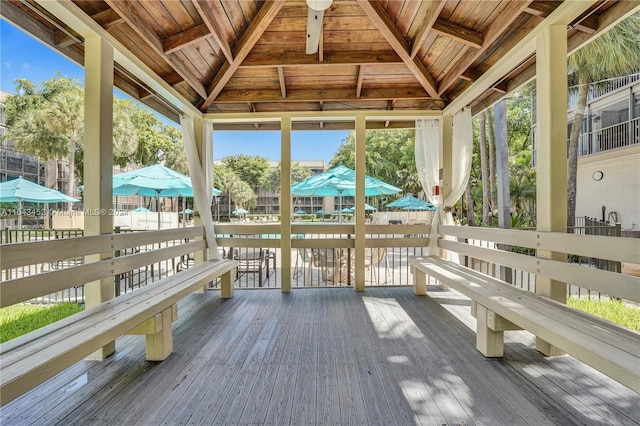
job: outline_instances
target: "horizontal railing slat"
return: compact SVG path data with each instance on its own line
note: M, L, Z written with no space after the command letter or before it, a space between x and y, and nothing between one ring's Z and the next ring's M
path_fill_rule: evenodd
M577 265L546 259L493 249L469 245L469 244L446 240L439 240L439 246L444 249L483 260L522 270L572 284L576 284L589 289L602 292L609 295L633 301L640 302L640 278L608 271L582 267Z
M172 229L157 231L147 231L91 236L54 240L40 241L3 245L1 249L0 266L2 270L35 264L73 258L82 257L86 255L103 253L167 241L198 237L204 234L204 227L192 227L188 228Z
M123 273L141 267L204 249L206 245L204 239L179 245L94 262L64 269L7 281L1 283L2 295L0 302L1 307L9 306L14 304L90 282Z
M474 227L447 226L439 226L440 234L464 238L476 239L517 246L522 246L531 248L565 253L601 259L635 263L640 263L640 239L635 238L613 237L593 235L583 235L554 232L531 231L512 229L484 228Z

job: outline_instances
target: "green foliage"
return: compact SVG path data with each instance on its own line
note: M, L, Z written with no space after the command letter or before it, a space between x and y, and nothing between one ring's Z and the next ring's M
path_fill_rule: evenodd
M567 305L572 307L602 318L636 331L640 331L640 308L630 306L618 300L606 299L596 299L571 297L567 299Z
M265 174L266 174L270 167L267 159L260 156L250 156L243 154L238 154L238 155L227 157L222 159L222 163L231 170L252 188L258 187L261 183Z
M372 177L378 178L402 189L404 193L417 193L422 190L417 174L415 162L415 132L412 128L408 130L371 130L366 132L366 174ZM355 133L351 132L342 142L330 163L330 168L341 164L351 168L355 168Z
M253 190L249 184L243 180L232 170L228 167L223 165L214 168L214 187L218 188L228 195L228 208L230 212L234 209L231 208L232 201L236 207L241 207L247 209L254 208L257 203L257 198Z
M270 168L264 175L260 184L260 188L279 192L281 183L280 174L281 176L281 164L279 163L277 168ZM291 164L291 183L292 185L310 176L310 173L309 169L303 166L300 163L296 162Z
M47 325L81 311L84 309L83 305L72 303L59 303L61 304L41 305L19 304L6 307L0 309L0 343L7 341Z

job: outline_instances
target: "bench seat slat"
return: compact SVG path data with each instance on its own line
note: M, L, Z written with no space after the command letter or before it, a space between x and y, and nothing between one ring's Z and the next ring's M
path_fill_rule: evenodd
M421 257L409 260L412 266L454 288L481 305L537 336L554 345L638 392L640 392L640 334L597 317L579 311L554 301L519 289L481 273L442 259Z
M0 355L10 352L16 353L16 349L22 346L29 345L29 350L37 350L38 346L34 346L34 342L42 342L51 335L55 335L62 340L72 334L77 332L76 328L82 329L87 321L91 318L96 321L104 320L114 313L119 313L118 309L127 309L129 304L133 303L132 299L140 297L142 293L149 295L162 291L167 286L174 285L183 281L192 279L195 275L206 273L214 265L209 261L183 271L179 274L175 274L165 278L157 283L130 292L60 320L39 329L6 342L0 345ZM7 362L8 358L3 358L3 362Z
M16 344L11 344L9 351L6 345L2 345L1 361L3 369L1 395L3 404L61 371L160 312L169 308L183 298L205 284L213 278L233 271L237 265L236 261L221 260L208 261L149 286L103 304L95 309L89 309L76 315L81 318L67 321L68 329L57 326L39 334L38 338L26 338ZM191 274L185 273L193 269Z

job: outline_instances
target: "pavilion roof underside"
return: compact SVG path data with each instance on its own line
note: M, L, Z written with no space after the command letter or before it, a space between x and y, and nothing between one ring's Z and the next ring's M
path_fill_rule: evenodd
M84 14L98 24L185 100L204 113L228 113L369 110L441 110L458 97L563 2L555 1L488 0L484 1L334 0L324 14L318 53L305 54L308 5L302 0L227 0L223 1L111 0L76 0L77 13ZM2 16L80 63L84 60L83 37L35 0L11 0L3 3ZM633 2L598 1L568 26L569 49L574 48L599 32L600 26L628 12ZM113 82L121 90L171 118L177 119L176 109L117 62ZM495 83L472 101L470 106L477 109L490 104L535 74L535 55L504 75L497 77ZM404 126L402 122L383 122L380 127ZM312 123L331 129L329 123Z

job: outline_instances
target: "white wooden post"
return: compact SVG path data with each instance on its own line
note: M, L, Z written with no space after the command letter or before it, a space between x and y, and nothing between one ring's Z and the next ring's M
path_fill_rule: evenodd
M567 34L566 25L553 25L544 29L537 41L536 70L537 74L537 103L538 133L537 166L537 231L566 232L567 220L567 51ZM566 302L566 284L543 276L537 275L536 280L536 293L562 302ZM560 355L561 351L539 338L536 338L536 349L547 356ZM542 258L566 261L566 254L548 251L538 250L536 255Z
M84 150L84 179L85 235L109 234L113 232L113 217L110 213L112 209L112 166L113 86L113 48L97 35L85 36L85 61ZM113 277L87 283L84 287L86 307L92 307L115 297L115 290ZM86 358L90 360L102 360L115 351L115 341L112 341ZM87 263L110 258L110 254L86 256Z
M281 224L281 292L286 293L291 292L291 197L291 116L283 116L281 120Z
M355 206L355 253L354 260L355 264L350 266L355 269L355 283L354 287L356 291L365 291L365 212L364 208L365 200L366 145L365 147L366 135L366 117L363 115L356 116L355 130L356 134L355 159L356 185ZM352 271L347 271L348 275Z

